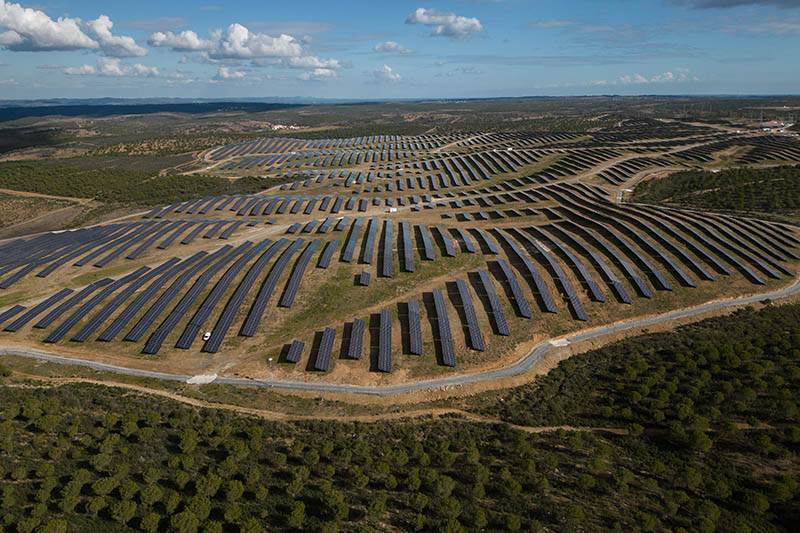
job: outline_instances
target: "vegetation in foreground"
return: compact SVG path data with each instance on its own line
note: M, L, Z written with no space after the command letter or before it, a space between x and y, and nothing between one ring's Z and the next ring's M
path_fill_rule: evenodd
M789 305L713 319L669 333L645 336L573 357L536 383L504 393L476 398L482 412L522 425L582 425L588 430L529 433L503 423L487 424L455 418L367 424L327 422L282 423L258 420L219 410L202 410L104 387L74 384L51 388L2 386L0 506L4 531L260 531L264 530L359 531L409 530L564 531L587 530L652 531L791 531L800 518L798 480L800 431L796 398L800 373L800 305ZM605 426L627 427L617 435Z
M674 173L664 178L645 181L636 186L633 199L638 202L653 203L667 203L685 207L730 211L797 215L800 211L800 168L794 165L760 169L748 168L735 168L716 172L691 170Z

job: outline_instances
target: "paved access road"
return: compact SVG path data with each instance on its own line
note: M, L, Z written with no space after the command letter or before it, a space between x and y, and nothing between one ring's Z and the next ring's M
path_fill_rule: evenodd
M671 320L696 316L704 313L752 304L766 299L779 300L800 293L800 278L787 287L769 292L732 299L717 301L652 317L632 320L575 333L560 339L539 344L514 364L496 370L386 386L365 386L329 383L246 379L217 377L212 383L220 384L301 391L326 392L378 396L388 396L496 380L516 376L527 372L545 356L549 350L566 344L588 340L606 335L649 326ZM163 380L186 382L193 376L164 373L130 368L86 360L70 358L35 350L25 350L0 346L0 353L32 358L50 362L88 367L96 370Z

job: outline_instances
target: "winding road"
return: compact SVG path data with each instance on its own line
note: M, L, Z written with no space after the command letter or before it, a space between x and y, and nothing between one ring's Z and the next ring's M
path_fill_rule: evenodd
M716 301L652 317L635 319L577 332L558 339L547 341L536 346L518 361L500 369L479 373L459 375L387 386L365 386L346 384L268 380L217 377L211 383L229 385L280 389L285 390L336 393L384 397L503 379L523 374L539 363L550 350L573 343L589 340L638 328L642 328L677 319L688 318L706 313L728 309L756 303L766 299L775 300L783 299L800 293L800 279L796 279L791 285L777 290L731 299ZM15 355L55 363L75 365L108 372L171 381L188 382L193 376L164 373L130 368L87 360L65 357L41 351L20 349L0 346L0 355Z

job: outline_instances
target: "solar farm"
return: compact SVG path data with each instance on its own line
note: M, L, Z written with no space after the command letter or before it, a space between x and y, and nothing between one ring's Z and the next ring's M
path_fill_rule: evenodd
M207 197L161 206L115 221L72 230L32 235L0 242L0 327L4 343L72 357L167 372L364 384L395 383L501 367L521 358L537 343L583 329L786 286L794 282L800 255L800 236L793 225L753 218L632 203L625 196L638 181L678 170L721 166L726 153L725 165L769 165L800 163L800 143L797 138L737 132L685 122L628 118L614 127L586 133L471 133L317 139L263 138L216 147L201 154L204 171L234 179L252 175L281 178L282 183L257 194Z

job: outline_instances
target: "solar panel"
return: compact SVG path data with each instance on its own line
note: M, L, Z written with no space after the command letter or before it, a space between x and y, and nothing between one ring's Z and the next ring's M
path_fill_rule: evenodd
M112 341L127 324L139 311L144 305L148 301L165 285L167 281L196 261L200 260L208 255L207 252L201 251L192 256L174 265L150 284L145 290L140 293L137 297L112 323L98 338L98 340L105 341Z
M652 223L664 231L683 246L685 246L702 259L713 266L719 272L726 275L730 275L731 271L716 257L702 247L698 245L661 219L651 215L637 207L631 206L624 206L624 210L628 212L633 213L638 217ZM705 279L714 280L713 276L705 270L705 274L699 271L697 272Z
M181 244L189 244L194 241L194 240L203 230L209 226L213 222L206 221L201 222L190 232L181 240Z
M130 341L137 341L143 336L146 331L196 273L229 252L232 247L227 245L217 251L202 258L195 264L190 267L183 273L171 284L127 334L123 339Z
M581 226L570 221L556 223L555 226L571 237L576 229L586 235L595 242L600 249L614 260L624 270L626 274L632 281L637 290L638 294L643 297L652 298L652 293L647 285L629 262L596 232L586 227Z
M374 247L378 224L378 218L371 218L369 222L360 262L367 264L371 264L374 253Z
M79 303L88 296L99 289L113 282L111 278L104 278L93 283L85 287L54 309L44 317L34 324L33 328L46 328L56 320L64 313Z
M4 328L4 331L15 332L24 326L34 318L49 308L54 305L73 292L72 289L65 288L31 308L25 313Z
M573 217L585 222L591 223L596 225L613 238L616 244L630 256L635 258L644 270L648 271L654 275L656 287L665 290L672 290L671 286L661 271L651 263L635 248L617 231L609 226L590 219L584 216L573 209L566 207L561 207L560 209L571 214Z
M605 298L599 287L582 261L554 236L546 233L536 226L529 226L528 231L532 232L541 239L545 239L559 250L567 257L567 260L578 273L579 277L587 285L592 301L605 302Z
M357 217L351 228L350 234L348 235L342 255L341 260L348 263L352 261L356 246L359 236L361 227L364 219L361 217Z
M319 239L314 239L306 248L300 256L296 263L292 273L286 285L278 304L279 307L291 307L298 291L303 275L312 256L323 242Z
M467 233L467 232L460 228L455 228L455 231L458 235L460 240L463 244L465 250L470 253L476 253L476 249L474 244L472 240Z
M161 275L168 269L169 269L181 261L174 257L149 271L135 280L121 291L113 298L97 313L73 336L71 340L77 342L85 342L93 332L104 322L110 317L112 313L128 300L137 290L153 279Z
M384 223L383 245L382 246L383 251L381 261L380 275L384 277L393 277L393 221L390 219L386 219Z
M740 261L716 244L702 235L691 227L692 225L724 246L731 246L711 229L701 224L697 221L686 223L679 213L670 211L669 215L664 211L660 211L661 215L687 233L691 235L710 248L716 253L735 266L741 271L753 282L760 285L765 284L764 280L744 263ZM746 256L741 251L739 251L739 255ZM777 276L776 272L772 271L773 276ZM730 247L735 251L737 249Z
M233 233L237 229L246 222L244 221L235 221L219 235L219 239L227 240Z
M239 255L247 251L245 255L239 258L225 273L215 287L215 291L220 284L226 286L244 266L248 262L261 250L271 242L267 239L252 248L249 241L242 244L206 270L202 274L185 294L173 310L148 339L142 353L153 354L158 352L163 342L205 289L212 278Z
M420 310L418 300L414 299L408 299L408 306L409 340L409 352L412 354L421 355L423 352L423 347Z
M466 317L469 341L469 345L475 350L480 351L486 351L485 343L478 323L476 314L470 293L466 283L461 279L457 277L456 283L463 311Z
M335 338L335 329L328 327L326 327L322 335L322 337L314 364L314 369L321 371L326 371L329 369L333 345Z
M526 243L534 248L543 257L548 264L558 280L567 296L570 305L576 318L583 321L588 320L588 316L574 289L573 285L561 267L559 263L542 244L515 228L511 228L510 231L524 244Z
M508 326L506 318L493 284L487 272L481 269L477 270L484 292L489 300L491 312L489 316L493 319L495 328L498 334L506 336L510 335L510 330Z
M543 279L534 265L528 258L526 254L519 248L519 246L510 239L503 233L494 229L496 235L498 235L514 253L514 254L524 266L527 272L533 281L537 291L542 299L546 312L556 313L557 309L548 289Z
M327 269L330 264L333 255L338 246L339 242L338 240L332 240L327 243L323 251L317 264L317 267L320 268Z
M456 361L449 319L444 299L442 293L439 289L433 289L434 303L437 317L436 317L438 333L438 337L442 352L442 361L445 366L456 367Z
M353 326L351 330L350 338L347 355L348 359L360 359L363 351L363 338L365 330L365 322L362 320L357 318L353 320Z
M282 272L292 257L304 243L304 239L297 239L281 255L264 281L258 294L250 309L243 325L240 331L240 335L253 337L260 322L269 299ZM251 279L246 277L229 301L210 338L204 347L204 351L216 351L221 343L223 337L232 322L237 311L255 280L255 276ZM215 338L214 334L219 329L215 343L209 344L211 340Z
M1 324L8 320L12 318L24 310L25 310L25 307L17 304L6 310L0 313L0 324Z
M176 348L189 349L208 318L232 283L239 271L243 268L247 261L240 259L217 283L190 320L176 344ZM242 291L247 292L263 269L277 252L287 244L288 240L282 238L271 245L252 265L239 285L248 285ZM261 249L261 245L254 249L257 254ZM259 244L267 244L268 240Z
M501 258L497 258L497 264L499 265L512 293L513 301L519 315L525 318L531 318L532 316L529 306L525 298L518 281L515 275L506 261Z
M392 332L392 312L384 308L380 313L379 334L379 341L378 360L377 367L380 372L391 372L392 366L391 358Z
M292 363L296 363L300 361L305 345L306 344L300 341L294 340L291 345L288 351L286 356L286 360Z
M472 230L470 230L475 232L479 236L483 243L489 251L493 254L500 254L498 249L493 241L486 232L481 229L476 228Z
M73 327L108 296L121 287L135 280L150 270L150 268L144 266L131 273L107 285L101 290L84 303L66 319L43 340L47 343L54 343L60 341L66 334Z
M423 224L418 224L416 227L422 240L423 248L422 258L426 260L434 260L435 256L432 242L431 242L427 227Z

